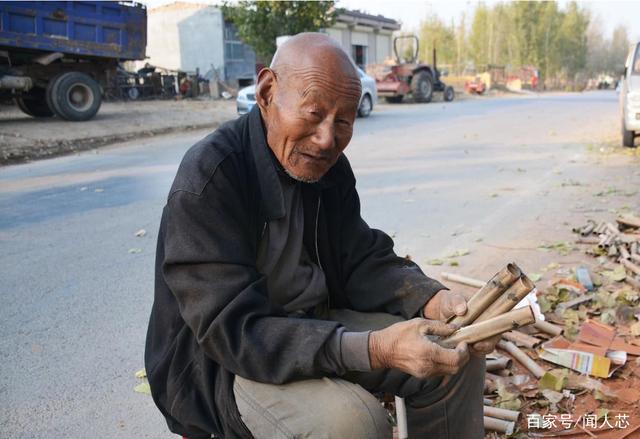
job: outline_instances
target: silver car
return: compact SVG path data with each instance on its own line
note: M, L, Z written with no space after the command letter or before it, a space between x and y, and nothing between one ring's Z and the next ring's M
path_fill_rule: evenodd
M358 117L368 117L376 104L377 104L377 96L375 80L357 67L358 74L360 78L362 87L362 91L358 111ZM252 109L256 102L255 95L255 85L251 85L240 90L236 100L238 114L243 114L247 113Z
M629 147L633 147L635 137L640 136L640 42L632 47L626 61L624 75L622 79L620 94L620 102L622 113L622 131L623 145Z

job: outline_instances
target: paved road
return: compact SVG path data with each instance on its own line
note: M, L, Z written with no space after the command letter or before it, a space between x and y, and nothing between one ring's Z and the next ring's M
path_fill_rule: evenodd
M0 359L0 436L15 438L160 438L171 437L149 396L133 392L135 371L142 367L145 331L152 298L154 246L163 201L183 152L204 134L200 133L150 139L77 155L0 169L0 298ZM499 241L560 212L571 197L557 195L561 187L574 188L590 178L595 189L603 171L593 171L589 150L617 133L618 122L616 98L612 91L581 94L463 101L444 104L380 106L369 119L357 121L354 139L347 151L357 176L364 214L372 225L395 235L398 253L409 254L420 263L466 246L475 250L480 239ZM144 237L133 236L138 229L147 229ZM623 178L609 169L609 178Z

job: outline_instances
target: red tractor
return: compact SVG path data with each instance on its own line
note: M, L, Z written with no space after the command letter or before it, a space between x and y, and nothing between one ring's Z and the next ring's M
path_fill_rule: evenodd
M433 50L433 66L417 62L419 43L418 37L411 35L394 37L394 51L396 59L396 64L386 67L382 75L376 77L376 86L378 95L385 98L388 102L397 103L402 101L405 96L411 94L415 102L426 103L431 101L434 92L443 92L443 99L451 102L454 98L454 88L446 85L440 80L440 74L436 66L436 49ZM398 40L409 39L414 40L412 56L408 61L402 60L398 54Z

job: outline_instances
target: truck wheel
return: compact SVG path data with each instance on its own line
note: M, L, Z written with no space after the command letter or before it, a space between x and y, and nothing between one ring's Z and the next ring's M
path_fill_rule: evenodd
M16 105L26 114L30 116L39 118L44 117L52 117L54 113L47 103L46 98L46 92L44 88L38 87L34 87L26 93L24 93L19 97L15 98Z
M386 102L391 103L399 103L402 101L404 96L402 95L397 95L395 96L391 96L385 97Z
M424 71L421 71L414 75L411 81L411 88L413 97L416 102L424 103L428 103L432 100L433 90L433 80L430 74Z
M98 83L89 76L83 73L77 72L68 72L56 77L50 82L48 90L48 97L55 112L61 118L72 121L84 121L92 118L97 112L100 107L102 97Z
M623 124L622 133L623 146L633 148L634 146L634 139L635 135L634 131L630 131L625 129L624 125Z
M454 100L455 93L453 87L451 86L446 86L443 95L444 100L448 102L450 102Z

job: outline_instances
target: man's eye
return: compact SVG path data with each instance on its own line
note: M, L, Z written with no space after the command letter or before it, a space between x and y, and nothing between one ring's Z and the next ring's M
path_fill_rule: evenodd
M345 119L339 119L338 122L340 125L345 126L350 126L351 124L351 122Z

